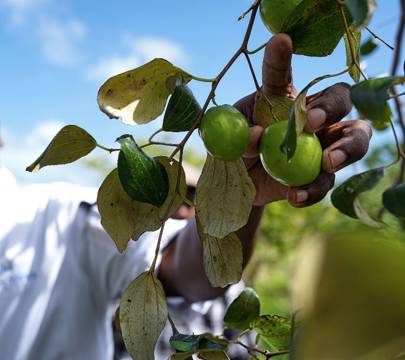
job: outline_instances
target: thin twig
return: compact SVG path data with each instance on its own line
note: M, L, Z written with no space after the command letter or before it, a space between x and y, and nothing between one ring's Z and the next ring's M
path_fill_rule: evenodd
M120 151L120 149L114 148L108 148L101 145L97 143L96 145L97 147L110 153Z
M247 50L246 53L249 55L253 55L257 53L263 49L267 46L268 42L265 43L259 47L251 51Z
M254 70L251 60L247 52L244 52L244 55L247 61L252 77L257 91L261 92L261 88L257 79L257 77Z
M392 50L396 49L395 48L389 44L383 39L375 33L370 29L367 27L364 28L373 36L373 37L381 42L385 45Z

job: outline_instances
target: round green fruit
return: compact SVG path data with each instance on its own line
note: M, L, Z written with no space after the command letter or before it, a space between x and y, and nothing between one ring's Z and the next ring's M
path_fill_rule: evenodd
M260 6L260 14L263 22L270 32L274 33L278 33L280 32L285 21L295 8L303 0L262 0Z
M200 133L206 148L211 155L218 159L226 161L236 161L246 152L249 141L249 128L245 116L235 108L229 105L221 105L209 109L202 118L200 126Z
M260 151L262 164L271 177L288 186L303 186L311 183L316 179L320 172L322 159L322 147L316 135L308 133L301 133L297 138L297 144L295 153L291 160L287 162L287 156L280 150L287 130L288 121L281 121L270 126L265 130L260 143Z

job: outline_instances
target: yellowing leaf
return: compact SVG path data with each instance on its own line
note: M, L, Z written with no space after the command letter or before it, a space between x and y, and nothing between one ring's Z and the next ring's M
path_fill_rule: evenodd
M45 150L35 162L25 169L30 172L35 172L39 170L44 166L65 164L73 162L85 156L93 150L96 146L96 142L93 137L80 127L73 125L67 125L60 130L55 136Z
M150 360L154 360L154 348L167 320L167 308L165 294L161 283L152 273L144 272L133 281L130 284L124 292L120 304L120 321L123 338L128 352L134 359Z
M265 128L275 122L288 120L289 115L291 108L293 104L293 100L285 96L271 95L266 97L260 92L256 92L255 111L255 119L257 124Z
M349 29L349 36L345 32L344 39L346 51L346 63L349 68L349 73L352 78L355 82L359 82L361 73L355 63L360 64L360 52L361 32L356 29L354 25L351 25ZM352 52L353 51L355 57L353 60ZM350 44L352 45L352 51L351 49ZM349 42L349 38L350 36L350 43Z
M205 234L199 229L199 235L202 242L205 272L210 282L213 287L222 287L239 282L242 275L242 269L243 257L242 246L240 241L236 234L232 233L221 239Z
M130 239L137 240L145 231L153 231L159 229L162 224L164 216L174 196L179 168L179 163L176 161L171 162L167 157L157 157L156 159L165 167L169 180L169 192L166 200L162 207L158 208L152 205L135 201L130 198L124 190L119 179L117 169L113 170L104 181L99 190L98 194L97 203L101 218L101 224L114 241L120 253L125 250ZM182 198L187 192L184 172L182 168L180 174L179 193L182 195L177 195L172 205L170 213L175 212L182 202Z
M234 162L218 160L208 155L201 175L197 185L196 196L196 212L199 219L202 231L206 234L219 238L223 238L227 235L239 229L246 224L250 213L255 196L255 188L248 174L242 159Z
M97 99L100 109L112 118L121 118L123 122L130 125L147 123L158 117L163 111L168 97L171 91L169 84L173 78L182 77L183 84L191 81L191 76L187 73L163 59L155 59L142 66L137 68L112 77L105 82L99 90Z

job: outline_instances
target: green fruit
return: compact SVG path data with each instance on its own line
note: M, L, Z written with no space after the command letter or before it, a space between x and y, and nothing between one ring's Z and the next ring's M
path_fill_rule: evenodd
M236 161L246 152L249 141L249 128L246 119L243 114L233 107L229 105L221 105L208 110L203 117L200 126L200 133L206 148L211 155L220 160L229 161Z
M280 150L287 130L288 122L282 121L269 126L265 131L261 139L260 148L261 160L264 167L271 176L283 184L291 186L302 186L313 182L319 174L321 169L322 153L322 148L320 143L315 134L305 133L301 133L297 138L297 145L295 153L291 160L287 162L287 156Z
M278 33L280 32L285 21L295 8L303 0L262 0L260 6L260 12L262 20L266 27L273 33Z

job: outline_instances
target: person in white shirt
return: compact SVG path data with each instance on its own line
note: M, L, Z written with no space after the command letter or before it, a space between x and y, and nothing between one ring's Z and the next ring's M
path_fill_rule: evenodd
M87 205L95 202L95 190L67 184L51 184L20 187L8 171L2 167L0 177L0 359L10 360L97 359L112 359L113 347L111 328L112 306L130 281L138 274L148 268L152 260L157 236L153 233L144 234L137 242L132 242L123 254L118 253L113 242L101 227L96 207ZM245 156L245 163L258 192L247 224L237 232L243 245L244 265L249 261L255 245L255 234L260 223L264 204L287 198L291 205L298 207L308 206L321 200L333 186L334 172L363 157L367 151L371 133L369 126L360 121L339 122L351 109L349 90L346 84L336 84L310 99L307 130L317 132L324 147L323 171L314 183L302 188L288 188L270 177L261 166L258 154L258 143L263 129L254 125L254 94L248 96L234 105L245 114L252 126L249 150ZM184 219L192 216L192 208L183 220L170 219L165 229L161 256L159 258L158 275L169 298L169 309L180 324L180 329L188 327L195 333L204 331L208 325L199 323L200 315L208 312L215 302L210 300L223 296L228 289L212 288L203 270L201 247L193 218L188 221ZM273 37L266 48L263 66L263 92L295 97L295 91L291 83L291 64L292 48L291 39L286 35L280 34ZM163 358L157 347L157 360Z

